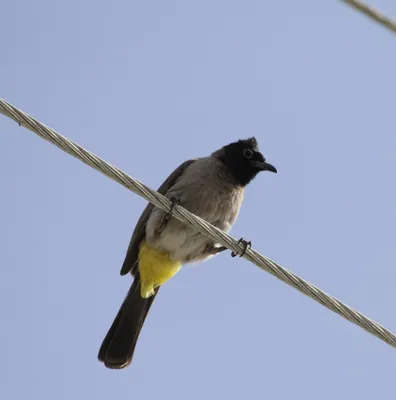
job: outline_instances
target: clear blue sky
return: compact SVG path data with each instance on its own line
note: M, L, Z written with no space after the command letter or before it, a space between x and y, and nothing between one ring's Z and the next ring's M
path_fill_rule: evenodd
M243 208L232 235L252 239L254 248L396 332L396 271L394 250L396 218L395 151L396 37L340 2L309 0L296 2L230 1L75 1L4 2L0 16L2 36L0 96L154 188L181 162L191 157L204 156L228 142L255 135L268 160L278 168L279 175L262 174L248 187ZM132 366L122 371L107 370L96 360L98 348L129 286L131 278L118 275L133 227L146 203L142 199L0 115L1 226L0 237L1 398L8 399L167 399L260 398L277 399L300 398L308 399L389 398L394 394L395 350L242 259L223 254L196 267L187 267L162 289L142 332ZM376 5L389 15L396 15L396 2L375 0Z

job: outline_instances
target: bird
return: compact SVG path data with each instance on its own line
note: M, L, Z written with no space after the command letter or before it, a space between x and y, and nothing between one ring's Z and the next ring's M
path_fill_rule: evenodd
M181 269L182 265L190 263L201 262L227 249L199 232L195 228L184 224L172 216L172 208L179 205L227 233L237 218L243 201L245 188L261 170L277 173L277 169L267 162L260 150L255 136L227 144L206 157L190 159L178 166L159 187L158 192L168 198L172 205L168 213L150 203L146 206L137 223L132 235L121 270L121 275L133 274L133 282L99 350L98 359L109 369L123 369L131 363L138 338L149 311L161 287ZM251 243L242 239L246 249Z

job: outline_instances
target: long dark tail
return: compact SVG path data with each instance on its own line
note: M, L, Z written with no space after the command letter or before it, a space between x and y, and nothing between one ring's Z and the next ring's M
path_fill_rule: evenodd
M141 297L140 292L140 279L139 274L137 274L121 307L101 346L98 356L99 360L104 363L106 367L113 369L120 369L129 365L132 360L133 355L138 338L143 325L155 297L158 292L158 287L154 295L146 299Z

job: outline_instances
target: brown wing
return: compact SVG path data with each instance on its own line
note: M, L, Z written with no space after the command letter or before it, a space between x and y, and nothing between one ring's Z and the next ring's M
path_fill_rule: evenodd
M134 276L135 272L135 263L137 266L137 258L140 245L145 236L146 225L151 212L155 206L153 204L149 203L144 210L139 219L132 235L124 262L121 269L121 275L125 275L130 271ZM157 191L161 194L165 195L168 190L172 187L183 173L187 167L193 163L196 159L192 159L184 162L170 174L170 176L165 180Z

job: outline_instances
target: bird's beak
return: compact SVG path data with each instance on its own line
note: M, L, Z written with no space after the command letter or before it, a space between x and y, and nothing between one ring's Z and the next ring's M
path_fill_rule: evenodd
M256 161L252 161L252 164L257 168L262 171L270 171L276 173L277 173L277 169L272 165L268 163L264 162Z

